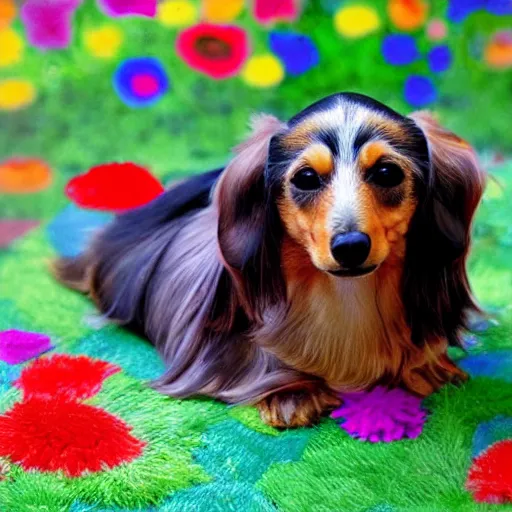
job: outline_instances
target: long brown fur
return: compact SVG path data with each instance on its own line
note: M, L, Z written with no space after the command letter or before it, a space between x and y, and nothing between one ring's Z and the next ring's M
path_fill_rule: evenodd
M357 95L338 95L284 123L268 115L255 120L253 136L235 150L235 157L227 168L179 183L150 204L120 216L95 238L88 250L76 259L60 259L53 268L58 280L91 296L104 315L145 335L160 350L168 371L153 385L162 392L177 397L206 395L231 403L258 403L264 421L278 427L307 425L338 404L337 391L367 389L379 383L407 388L420 395L428 395L446 382L466 378L446 356L447 343L457 343L467 312L474 308L465 268L472 218L481 196L484 180L470 146L442 128L425 112L404 118ZM325 180L335 179L334 160L324 145L318 146L312 132L341 122L330 111L342 108L346 121L365 113L366 125L385 138L363 143L357 162L363 174L358 189L360 224L373 240L369 260L379 268L363 278L339 278L328 273L334 263L329 248L336 197L334 184L314 203L302 205L295 201L288 181L304 159L317 166ZM364 171L383 155L400 163L406 173L399 206L364 182ZM397 146L388 143L393 137L401 142ZM343 155L350 151L342 146L337 149Z

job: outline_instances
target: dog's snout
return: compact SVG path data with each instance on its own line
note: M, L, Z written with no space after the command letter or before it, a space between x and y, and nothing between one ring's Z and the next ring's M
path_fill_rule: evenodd
M371 245L371 239L367 234L356 231L344 233L334 236L331 242L331 251L334 258L339 264L346 268L354 268L364 263L370 253Z

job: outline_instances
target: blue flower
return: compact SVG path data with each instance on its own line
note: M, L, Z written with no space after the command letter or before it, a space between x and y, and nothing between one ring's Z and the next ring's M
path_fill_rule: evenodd
M390 34L383 41L381 50L386 63L398 66L409 64L413 62L420 56L417 48L416 41L412 36L404 34Z
M437 98L437 91L432 81L428 77L417 75L412 75L407 78L405 85L404 95L407 102L414 107L423 107L434 102Z
M447 70L451 67L452 61L452 55L451 51L449 47L445 45L440 45L432 48L428 55L428 59L430 70L435 73L443 72Z
M155 103L169 90L169 81L165 71L162 65L156 58L150 57L141 57L128 59L121 63L114 74L113 81L114 88L122 101L127 105L131 107L145 107Z
M512 15L512 2L509 0L487 0L487 11L492 14L500 16L507 16Z
M474 12L481 9L485 9L488 2L485 0L450 0L448 8L447 15L448 19L453 22L462 22L468 16Z
M271 51L282 61L288 74L294 76L301 75L319 63L320 58L318 50L312 40L307 36L298 33L274 31L269 34L269 43Z

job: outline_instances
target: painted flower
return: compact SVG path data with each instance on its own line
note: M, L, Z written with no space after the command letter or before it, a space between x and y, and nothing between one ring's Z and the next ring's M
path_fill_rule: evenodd
M468 16L474 12L481 9L485 8L489 0L450 0L448 5L447 16L450 21L455 22L462 22Z
M101 27L87 30L84 35L84 42L87 49L90 54L98 58L107 59L113 58L118 52L124 38L123 32L117 27L113 25L105 25Z
M48 239L53 248L59 256L68 257L75 257L85 251L91 239L99 229L103 228L107 224L113 219L113 214L101 211L92 211L78 207L74 204L68 204L47 226L46 231Z
M23 219L4 219L0 221L0 248L8 247L11 243L27 234L27 233L40 225L39 220ZM0 385L2 379L0 375ZM1 384L0 386L0 393L1 391ZM2 359L1 355L0 359Z
M161 24L171 27L179 27L191 25L196 22L198 16L197 7L191 2L187 0L166 0L158 4L157 18Z
M512 503L512 467L510 463L512 456L512 439L507 439L493 444L474 459L473 463L469 470L466 482L466 489L472 493L475 501L479 503L486 503L497 504Z
M29 106L35 99L36 95L36 91L32 83L28 81L19 79L6 79L1 81L0 82L0 110L17 110Z
M285 21L292 22L298 19L299 13L299 9L298 0L254 0L253 5L253 14L257 21L262 24L267 24L279 21Z
M114 74L113 81L114 88L121 99L125 104L131 107L144 107L149 106L157 102L169 89L169 80L162 65L156 58L150 57L140 57L128 59L121 63Z
M350 5L339 9L336 13L334 19L335 28L339 34L347 38L360 38L372 33L379 29L381 25L381 21L376 10L370 6L362 5Z
M269 46L272 51L283 63L287 73L294 76L303 74L319 63L320 57L318 50L313 41L308 36L292 32L285 32L275 31L270 33L269 38Z
M28 41L33 46L43 50L54 49L62 49L67 47L71 43L72 37L72 18L75 10L80 4L82 0L57 0L50 2L43 0L28 0L23 6L21 10L21 18L25 26Z
M15 365L25 362L46 352L54 348L49 337L44 334L13 329L0 332L0 360L7 362L8 364Z
M247 61L247 64L242 72L242 78L249 86L264 88L271 87L279 84L283 79L285 75L283 67L281 63L276 57L271 54L267 54L263 55L253 56Z
M387 63L396 66L407 65L417 60L419 56L419 52L417 47L415 38L409 35L403 34L392 34L385 37L382 44L382 53L384 58Z
M430 78L419 75L410 75L405 82L404 95L407 102L413 107L420 108L433 103L437 98L437 91L433 83Z
M0 68L10 66L19 63L22 59L24 44L22 39L17 32L8 27L4 29L0 29Z
M489 13L500 16L508 16L512 15L512 1L508 0L487 0L486 8Z
M203 0L202 7L202 14L205 19L212 22L223 23L230 22L237 18L244 8L244 0Z
M453 59L451 51L449 47L445 45L441 45L433 48L429 51L428 56L428 61L431 72L435 73L439 73L443 72L447 70L451 67Z
M73 177L68 183L65 191L67 196L77 205L83 208L116 212L120 212L141 206L151 201L163 192L164 188L158 180L145 168L129 162L127 163L109 163L93 167L87 173Z
M131 434L132 428L123 421L102 409L78 402L59 396L49 399L38 396L34 396L16 404L0 418L0 456L9 457L12 462L20 464L23 469L54 472L62 470L67 477L77 477L87 473L98 472L132 461L141 455L145 444Z
M390 0L388 6L388 12L391 22L399 29L405 31L413 31L419 28L425 23L428 13L428 3L424 0Z
M108 362L86 356L73 356L66 354L56 354L52 356L39 358L23 369L15 384L18 389L22 390L24 400L35 396L48 399L63 397L74 400L82 400L92 397L100 391L104 381L113 374L119 372L121 368ZM49 343L43 347L47 350L53 347Z
M433 19L428 23L426 30L427 36L430 40L435 41L439 41L445 39L448 33L448 29L446 24L444 20L440 19Z
M10 24L16 16L17 9L15 4L13 0L2 0L0 3L0 30L9 26Z
M495 69L507 69L512 67L512 31L502 31L494 35L490 42L486 45L484 53L484 59L489 66Z
M39 192L49 187L52 182L52 172L48 164L42 160L34 158L22 158L16 157L0 162L0 192L14 194L23 194ZM0 87L0 106L1 104L1 85Z
M106 15L113 17L132 16L155 17L157 9L157 0L98 0L99 7Z
M190 67L215 79L223 79L233 76L241 69L249 54L249 44L246 32L237 26L220 26L207 23L202 23L181 32L177 38L176 49L178 54Z

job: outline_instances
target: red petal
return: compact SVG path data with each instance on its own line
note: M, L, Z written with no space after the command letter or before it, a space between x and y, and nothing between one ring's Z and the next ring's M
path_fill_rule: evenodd
M466 487L474 495L475 501L479 502L494 503L512 503L512 440L505 440L496 443L479 455L474 461L469 471Z
M124 462L129 462L141 455L145 443L130 435L131 427L118 418L99 408L58 397L51 399L32 397L25 401L14 405L10 411L0 417L0 456L9 457L12 462L20 464L25 470L56 471L62 470L67 476L74 477L79 476L85 472L96 472L117 466Z
M16 382L16 386L23 390L24 399L34 396L46 398L57 397L64 397L68 399L84 399L95 395L101 388L103 381L112 374L121 371L119 367L107 362L92 359L86 356L75 357L63 354L41 358L24 368L19 378Z
M186 29L180 33L176 41L176 49L178 54L190 67L207 75L215 79L222 79L230 77L234 75L240 70L248 56L249 52L249 44L246 32L243 29L236 26L220 26L206 23L202 23ZM217 58L213 59L198 52L196 45L200 38L210 38L228 45L231 50L229 56L222 58Z
M69 181L66 190L66 195L77 205L86 208L117 212L121 212L141 206L149 202L162 193L164 189L158 180L144 168L132 163L112 163L93 167L87 173L75 177Z

